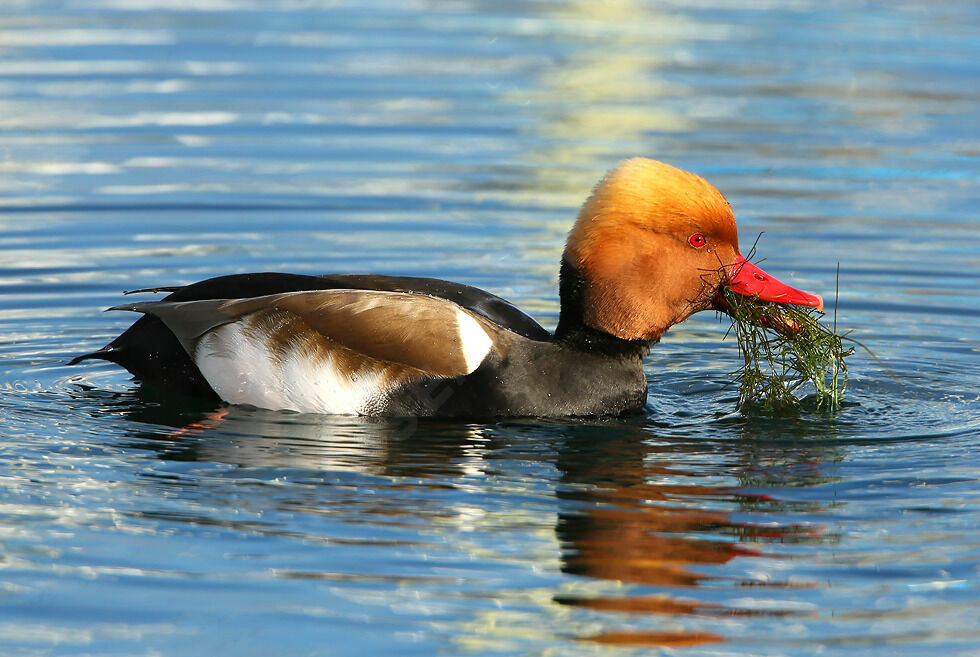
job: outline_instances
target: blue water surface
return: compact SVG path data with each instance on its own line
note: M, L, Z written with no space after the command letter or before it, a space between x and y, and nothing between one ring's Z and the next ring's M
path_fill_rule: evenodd
M975 655L980 653L980 126L980 7L974 2L507 2L358 2L307 0L21 0L0 4L0 653L4 655L358 655ZM107 362L66 367L71 356L100 347L129 325L132 315L100 312L127 290L247 271L366 272L435 276L479 286L513 301L550 328L558 321L557 272L564 235L592 184L617 161L638 154L702 173L726 194L738 215L743 251L756 240L767 269L790 284L835 298L837 324L872 350L888 370L861 349L851 359L846 403L834 412L806 400L797 412L738 411L730 374L740 362L726 323L706 312L672 329L646 362L651 394L643 414L625 419L474 424L304 415L156 399Z

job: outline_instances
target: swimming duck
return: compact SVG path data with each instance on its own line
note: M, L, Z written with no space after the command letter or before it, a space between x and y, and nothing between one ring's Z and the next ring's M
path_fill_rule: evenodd
M757 300L822 307L823 299L779 282L740 255L734 214L722 194L699 176L651 159L635 158L620 163L597 184L568 235L560 267L560 319L553 335L506 300L471 286L429 278L352 274L315 276L275 273L221 276L186 286L139 290L171 293L160 301L131 303L112 307L145 315L103 349L74 358L73 364L92 357L116 362L148 386L262 408L339 414L468 417L549 417L623 414L643 407L648 395L642 359L668 328L705 309L723 310L719 295L722 284Z

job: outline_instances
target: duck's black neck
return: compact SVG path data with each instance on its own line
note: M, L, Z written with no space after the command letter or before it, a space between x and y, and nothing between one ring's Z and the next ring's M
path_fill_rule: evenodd
M634 354L645 355L649 350L649 343L642 340L625 340L587 325L584 319L584 293L586 282L578 269L563 258L561 264L559 282L559 291L561 307L558 326L555 331L555 341L567 347L615 355L630 355Z

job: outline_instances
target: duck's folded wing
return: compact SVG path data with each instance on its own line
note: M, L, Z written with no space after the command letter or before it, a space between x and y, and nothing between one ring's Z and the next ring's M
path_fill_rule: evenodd
M134 303L113 308L155 315L170 329L215 391L226 401L270 408L289 408L302 411L344 413L376 412L389 390L413 382L466 375L477 369L493 348L491 323L452 302L428 296L363 290L323 290L285 293L246 299Z
M481 315L507 329L534 340L549 340L550 334L533 319L508 301L478 288L458 283L431 278L364 274L330 274L315 276L266 272L268 273L236 274L217 277L185 286L170 286L150 287L125 292L129 294L152 292L169 292L168 301L189 301L207 299L230 299L299 291L338 289L354 289L409 293L441 298Z

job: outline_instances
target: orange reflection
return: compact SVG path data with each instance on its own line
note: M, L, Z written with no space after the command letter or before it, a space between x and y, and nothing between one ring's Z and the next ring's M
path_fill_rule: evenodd
M723 564L745 551L732 542L681 536L686 533L709 531L725 522L725 515L677 508L651 507L645 510L596 508L583 515L574 514L561 517L559 521L559 534L571 548L564 560L564 572L599 578L662 586L696 586L699 580L709 577L690 569L691 564Z
M718 573L735 558L773 558L758 545L820 539L820 532L809 526L767 523L761 526L735 519L730 511L712 509L722 507L745 509L762 505L778 507L778 500L747 494L731 487L699 484L708 474L666 465L672 455L656 453L667 448L640 447L641 436L625 434L621 440L597 442L583 439L559 461L564 486L558 494L567 504L559 514L556 531L562 546L562 571L570 574L661 589L655 593L630 594L630 587L623 594L577 593L554 596L556 603L604 612L662 616L664 621L685 617L765 615L780 616L799 614L798 610L744 608L696 599L699 590L748 586L785 587L788 583L756 580ZM724 641L724 636L703 630L618 630L614 628L581 639L586 641L614 644L682 647Z

